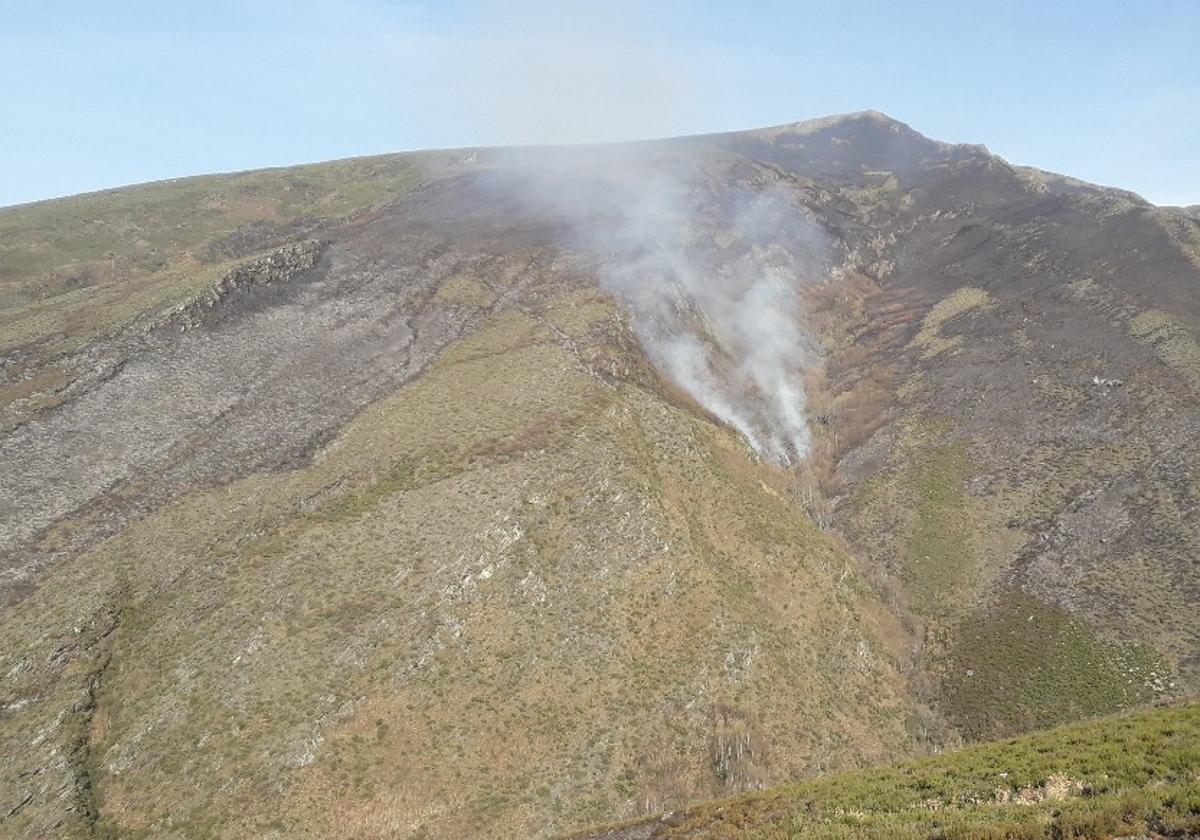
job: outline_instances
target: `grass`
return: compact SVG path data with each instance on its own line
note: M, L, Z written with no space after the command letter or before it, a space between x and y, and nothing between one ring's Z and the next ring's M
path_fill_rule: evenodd
M494 296L488 287L478 279L469 275L460 273L453 276L443 283L435 295L435 301L459 305L472 308L488 308L494 301Z
M1188 382L1196 393L1200 393L1200 344L1185 324L1167 313L1157 310L1147 310L1134 317L1129 324L1130 334L1152 345L1160 360Z
M350 214L399 197L430 177L418 155L392 155L278 169L204 176L122 188L0 209L0 351L44 341L45 355L69 352L147 311L175 305L212 285L241 259Z
M961 287L933 306L923 319L921 327L912 342L914 346L920 349L922 358L928 359L959 346L963 343L963 338L960 334L948 337L941 335L941 328L953 319L961 315L986 306L992 301L987 290L971 287Z
M1200 829L1200 704L1195 702L1077 723L1012 739L974 746L927 758L797 783L754 795L704 805L659 831L655 838L708 838L714 840L850 839L1007 840L1091 840L1149 834L1177 836Z
M205 257L205 250L249 223L279 229L300 219L332 219L405 192L420 178L421 167L415 155L393 155L222 175L209 175L127 187L0 209L0 287L24 287L51 272L95 270L100 275L106 269L136 267L152 270L173 253L192 252ZM45 297L55 289L43 289L37 297Z
M953 626L944 663L943 693L945 710L964 735L973 739L986 739L1125 709L1155 699L1154 680L1166 670L1158 656L1144 647L1119 645L1100 640L1083 622L1018 590L1007 592L993 606L976 612Z
M849 537L893 576L903 591L907 607L921 617L944 619L959 615L971 602L980 562L980 546L988 543L980 537L992 519L968 491L968 481L980 471L969 439L955 439L945 418L917 414L904 419L888 467L856 487L847 507L849 515L842 522Z
M957 441L938 450L916 470L910 492L915 499L913 520L909 526L905 547L905 582L916 609L926 614L947 612L949 606L947 598L973 563L972 532L964 484L975 470L966 441Z

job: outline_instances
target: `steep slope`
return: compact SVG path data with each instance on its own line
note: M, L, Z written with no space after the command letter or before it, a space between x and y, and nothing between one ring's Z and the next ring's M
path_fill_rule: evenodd
M879 204L865 216L875 237L865 252L867 280L857 299L830 307L846 338L827 360L832 389L849 402L851 416L825 426L847 497L833 517L857 553L919 620L925 642L920 663L938 684L939 704L966 736L995 736L1143 701L1196 679L1198 625L1189 606L1200 592L1195 561L1200 545L1195 453L1200 432L1197 339L1200 322L1199 227L1129 195L1013 169L979 149L933 150L899 125L876 131L890 136L893 173L861 174L860 190L872 179L895 178L872 191ZM868 400L879 391L879 428L863 446L845 438L845 425L865 422L856 394ZM778 163L804 171L813 167L800 151Z
M754 132L598 149L423 153L150 185L0 211L0 418L0 546L8 602L0 622L0 812L11 835L537 837L810 775L1132 706L1197 687L1196 584L1200 224L1129 195L1007 165L981 148L940 144L871 112ZM802 404L809 422L756 453L737 429L768 434ZM764 277L787 291L753 302Z
M63 627L32 648L5 643L39 665L19 674L19 700L6 721L13 737L81 738L80 755L52 776L55 760L35 749L21 760L53 784L74 773L77 797L117 831L267 833L362 836L429 827L445 837L533 832L530 821L557 808L571 822L605 816L631 795L651 806L741 787L769 771L787 778L835 755L837 764L892 755L904 741L902 687L887 664L858 654L868 648L855 589L837 584L849 561L765 483L774 477L744 463L729 437L637 386L606 383L553 328L582 343L612 315L604 303L580 312L572 298L536 314L505 313L445 352L416 382L365 411L305 469L244 479L169 506L71 562L10 612L5 631ZM705 745L728 729L731 744L744 735L754 743L717 774ZM575 786L584 780L607 795L581 799ZM845 709L845 695L859 695L863 708Z

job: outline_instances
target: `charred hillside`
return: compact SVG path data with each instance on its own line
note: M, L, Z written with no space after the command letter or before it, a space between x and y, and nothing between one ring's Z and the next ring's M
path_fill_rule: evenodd
M1132 195L1009 164L981 147L941 144L873 111L755 131L611 147L427 152L146 185L0 210L0 588L1 824L6 835L535 837L1115 711L1193 692L1200 678L1197 557L1200 549L1200 221Z

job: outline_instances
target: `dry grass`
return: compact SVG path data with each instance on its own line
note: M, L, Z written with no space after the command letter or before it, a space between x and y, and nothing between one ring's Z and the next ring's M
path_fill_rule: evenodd
M48 747L66 736L55 715L75 703L86 661L63 670L33 665L114 603L119 616L98 693L87 763L101 817L119 833L180 831L187 836L514 836L660 808L799 775L894 757L908 744L904 683L861 615L866 595L846 583L850 559L794 509L780 471L750 462L735 438L654 391L612 306L567 295L540 312L503 311L445 352L421 378L364 412L304 470L243 479L222 489L186 497L56 571L8 616L1 633L0 670L20 674L8 689L43 697L3 721L4 751L29 733L44 732ZM632 381L603 377L589 360L632 373ZM739 726L750 732L750 758L740 745Z
M1155 310L1148 310L1137 315L1131 320L1129 328L1133 335L1152 345L1160 360L1188 382L1196 393L1200 394L1200 344L1184 324L1166 312Z
M934 305L924 317L920 330L913 340L913 345L920 349L922 358L931 358L959 346L963 340L960 335L946 337L941 334L942 328L952 320L964 314L987 306L992 299L986 290L972 287L963 287L958 289Z

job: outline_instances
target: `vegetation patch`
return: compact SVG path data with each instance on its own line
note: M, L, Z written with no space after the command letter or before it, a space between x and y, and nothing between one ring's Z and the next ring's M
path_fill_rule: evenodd
M1151 344L1160 360L1187 380L1194 390L1200 392L1200 346L1190 331L1170 314L1159 310L1148 310L1134 317L1130 323L1130 332L1136 337Z
M984 307L992 301L987 290L973 287L963 287L955 291L933 306L923 319L921 327L912 343L921 350L922 358L930 358L956 347L962 343L962 337L958 335L948 337L941 334L943 326L959 315Z
M1192 219L1185 218L1173 213L1161 211L1155 214L1155 220L1168 234L1187 258L1196 268L1200 270L1200 226Z
M206 290L240 259L270 249L354 213L397 198L432 177L418 155L392 155L278 169L196 177L127 187L0 209L0 349L52 338L54 342L47 352L66 353L145 312L177 305Z
M1002 840L1067 840L1129 836L1185 836L1200 829L1200 704L1194 703L1084 722L899 764L839 774L713 803L659 825L655 840L694 838L713 840L780 840L784 838L864 840ZM615 832L582 836L597 838L624 836Z
M494 301L494 296L489 288L479 280L466 274L459 273L452 276L441 285L435 295L435 301L442 303L459 305L467 307L483 309L491 306Z
M1153 683L1164 668L1157 655L1142 647L1125 647L1102 641L1081 621L1020 591L1009 591L995 605L965 618L951 630L943 678L943 701L947 712L966 737L982 739L1050 726L1065 721L1109 713L1155 699Z
M915 608L927 614L943 613L948 610L947 596L959 581L965 568L972 562L972 531L964 485L974 470L966 441L958 441L937 451L932 458L921 466L914 477L912 492L915 499L915 512L906 543L905 581Z
M966 484L980 469L971 452L971 441L963 439L946 441L951 429L941 417L917 416L903 421L886 468L856 487L845 508L842 529L855 545L867 547L867 553L887 574L883 584L888 590L902 591L907 607L924 617L944 617L958 613L971 596L972 571L978 567L987 538L990 520L982 515Z

